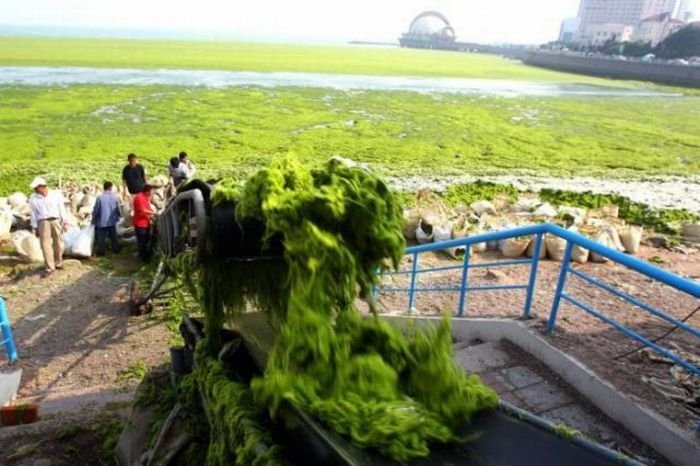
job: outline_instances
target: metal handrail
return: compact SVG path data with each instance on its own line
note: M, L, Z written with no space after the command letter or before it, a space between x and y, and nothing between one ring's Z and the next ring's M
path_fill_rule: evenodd
M0 346L4 346L6 351L9 362L12 363L18 359L18 354L11 328L4 298L0 296L0 336L3 340L0 340Z
M405 253L413 258L411 269L385 273L385 275L395 275L406 274L410 276L410 286L405 288L397 287L380 288L379 292L409 292L409 311L414 309L415 293L430 291L460 291L460 297L457 312L458 317L463 316L468 291L525 289L527 293L523 313L523 317L528 317L534 297L539 260L544 234L562 238L567 242L547 325L548 334L555 328L557 315L562 299L615 328L627 336L656 351L693 373L700 375L700 367L682 359L672 352L649 340L566 293L566 279L570 273L657 317L662 319L700 339L700 331L609 285L571 268L572 249L576 245L603 256L632 270L696 298L700 298L700 284L613 249L574 232L550 223L545 223L483 233L473 236L406 248ZM489 262L489 266L499 266L525 264L531 263L531 270L527 285L491 286L468 286L468 270L484 264L470 264L470 249L472 245L525 236L534 236L536 240L535 250L531 260L508 260L497 262ZM424 252L442 250L460 247L466 248L463 265L454 267L439 267L424 269L419 269L419 255ZM423 287L417 286L417 276L432 271L442 271L462 268L461 284L457 286Z

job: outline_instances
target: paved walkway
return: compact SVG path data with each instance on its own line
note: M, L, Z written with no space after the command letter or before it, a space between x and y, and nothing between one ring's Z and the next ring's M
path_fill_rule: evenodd
M589 403L586 399L531 356L511 344L502 342L477 342L457 342L454 346L454 358L465 370L478 374L484 382L497 392L504 401L535 414L556 424L561 423L610 448L619 449L629 455L651 464L665 464L664 460L620 426Z

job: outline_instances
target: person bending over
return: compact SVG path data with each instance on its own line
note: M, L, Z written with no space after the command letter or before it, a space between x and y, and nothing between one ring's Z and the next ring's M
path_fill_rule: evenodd
M189 175L186 165L180 162L180 159L177 157L172 157L169 162L168 166L169 174L171 179L172 185L176 188L180 186L184 181L188 179Z

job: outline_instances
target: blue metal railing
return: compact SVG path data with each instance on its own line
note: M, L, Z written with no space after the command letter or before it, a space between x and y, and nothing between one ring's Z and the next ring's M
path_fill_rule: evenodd
M536 288L538 267L545 234L563 238L567 242L547 325L547 333L555 328L557 316L562 300L588 313L640 343L653 349L693 373L700 375L700 367L681 358L674 353L605 315L566 292L567 277L571 274L594 286L602 289L642 310L675 326L700 340L699 330L581 271L570 267L573 246L579 246L693 297L700 298L700 284L667 271L603 245L579 234L552 224L547 223L491 232L473 236L407 248L405 254L412 256L411 269L385 273L384 276L410 275L409 287L381 287L375 292L407 292L409 312L414 309L416 292L459 292L458 317L463 317L467 303L468 293L473 291L514 290L526 290L523 317L529 317ZM470 263L470 249L475 244L529 236L535 237L533 258L495 261L474 264ZM474 268L519 265L530 264L528 283L517 285L469 286L469 270ZM419 264L420 253L465 247L463 264L455 266L443 266L420 269ZM462 271L459 286L418 286L418 276L428 273L458 269Z
M0 325L2 340L0 340L0 346L4 346L6 350L8 359L11 363L18 359L18 353L14 341L6 308L4 298L0 297Z

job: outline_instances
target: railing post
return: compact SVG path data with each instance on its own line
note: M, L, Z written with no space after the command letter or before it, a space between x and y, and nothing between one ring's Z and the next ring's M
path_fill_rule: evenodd
M530 315L531 308L535 290L538 268L541 253L543 234L539 232L536 236L535 241L534 255L533 255L527 292L526 299L524 307L523 318L528 318Z
M18 353L15 345L9 320L6 309L4 298L0 297L0 326L3 340L6 349L9 362L12 363L18 359Z
M376 283L375 283L371 285L370 294L372 301L376 303L377 298L378 294L378 288ZM377 268L375 273L377 276L377 282L381 281L383 274L382 270L379 268Z
M562 294L564 289L571 259L573 244L571 241L567 241L567 244L564 255L561 269L555 293L554 300L546 330L547 333L551 332L554 328Z
M460 294L458 310L458 317L462 317L466 303L467 285L469 263L471 252L471 245L467 244L465 247L465 257L464 257L462 274L460 290Z
M411 277L411 281L409 295L409 300L408 307L409 313L413 311L414 306L415 292L416 283L417 279L418 259L418 253L414 253L413 256L412 270Z

